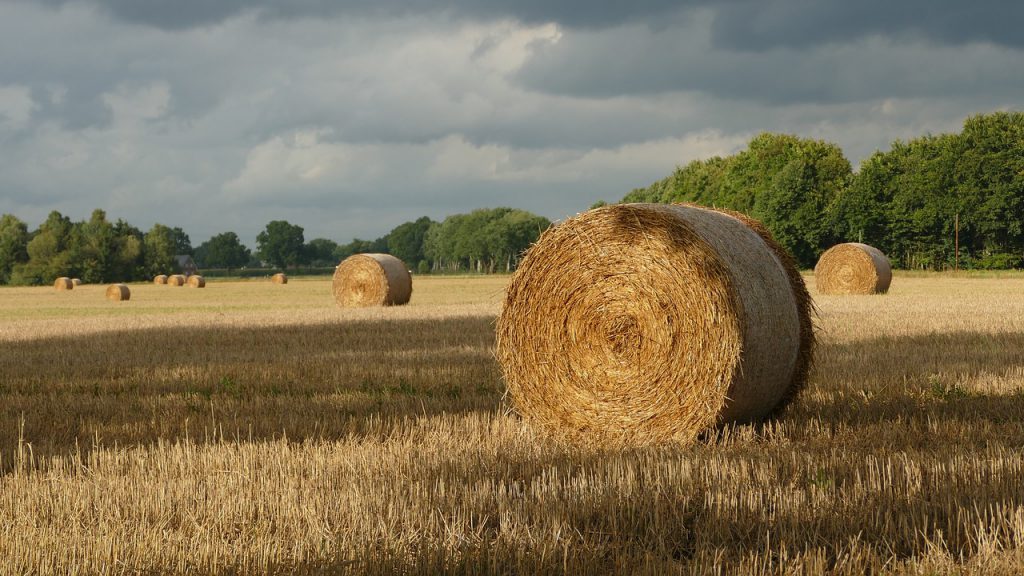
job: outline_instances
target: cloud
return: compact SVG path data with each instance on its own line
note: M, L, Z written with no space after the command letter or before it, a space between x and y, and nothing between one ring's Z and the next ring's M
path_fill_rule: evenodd
M24 86L0 86L0 131L7 130L17 130L26 126L36 106L29 89Z

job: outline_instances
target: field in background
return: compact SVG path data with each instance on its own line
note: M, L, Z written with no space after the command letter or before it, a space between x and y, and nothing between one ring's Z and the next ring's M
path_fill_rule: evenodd
M102 286L82 286L63 294L46 287L0 289L0 573L98 572L373 573L411 572L738 573L1014 572L1024 555L1024 276L897 275L887 296L818 298L820 334L817 366L806 393L776 423L729 428L692 446L611 452L558 446L529 430L508 410L493 353L493 326L506 278L415 278L412 303L403 308L353 311L334 307L327 280L210 282L204 290L133 284L131 302L106 302Z

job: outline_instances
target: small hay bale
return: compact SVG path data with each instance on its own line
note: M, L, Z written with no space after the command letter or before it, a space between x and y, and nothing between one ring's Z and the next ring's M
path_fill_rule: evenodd
M892 273L890 264L886 256L876 248L860 243L845 243L834 246L822 254L814 270L815 280L817 288L822 294L835 295L866 294L886 293L891 283Z
M271 278L271 283L283 285L288 283L288 279L285 273L275 273Z
M188 286L194 288L204 288L206 284L204 277L200 275L194 274L188 277Z
M76 287L82 284L82 281L78 278L72 278L71 281L74 287L75 286Z
M530 248L512 277L497 324L496 354L512 403L524 418L554 436L573 443L620 446L688 442L717 425L763 420L784 408L806 383L813 350L812 303L793 261L759 223L741 215L686 205L626 204L596 208L551 228Z
M166 285L168 282L168 276L162 274L154 276L153 283L157 285Z
M59 291L73 290L74 285L71 279L67 277L60 277L55 279L54 284L54 288Z
M360 307L401 305L409 302L412 291L412 280L407 268L401 260L388 254L357 254L346 259L338 265L333 276L332 290L336 301L341 307Z
M124 284L112 284L107 287L106 292L106 299L114 301L128 301L130 298L130 290L128 286Z
M171 275L167 277L167 284L171 286L175 286L179 287L184 286L186 280L184 275Z

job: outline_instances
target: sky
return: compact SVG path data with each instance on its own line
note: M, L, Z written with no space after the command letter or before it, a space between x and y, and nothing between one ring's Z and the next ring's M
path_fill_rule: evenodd
M948 0L635 0L415 0L175 0L0 0L0 213L13 213L35 229L52 209L82 221L97 207L146 231L156 222L184 228L196 245L223 231L235 231L250 248L268 221L284 219L305 229L305 238L375 239L401 223L425 215L435 219L477 208L511 205L558 220L662 178L691 160L735 153L762 130L837 142L854 165L895 140L958 130L966 116L1021 107L1024 82L1024 3Z

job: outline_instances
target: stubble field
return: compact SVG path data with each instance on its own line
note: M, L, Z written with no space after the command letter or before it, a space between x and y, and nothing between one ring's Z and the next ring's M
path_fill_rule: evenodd
M493 327L507 278L416 278L411 305L392 309L344 311L333 305L328 280L298 280L281 287L265 282L211 282L203 289L133 284L130 302L105 302L102 286L81 286L62 294L50 288L0 288L0 574L65 573L589 573L1015 573L1024 562L1024 275L989 276L896 275L890 295L873 297L823 297L813 293L820 312L818 360L807 390L781 418L767 425L730 427L692 445L619 451L559 446L528 428L509 409L493 353Z

